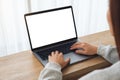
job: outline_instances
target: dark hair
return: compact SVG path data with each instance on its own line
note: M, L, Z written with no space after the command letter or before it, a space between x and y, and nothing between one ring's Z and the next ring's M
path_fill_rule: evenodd
M110 0L110 10L112 22L113 30L114 35L117 48L119 55L120 58L120 0Z

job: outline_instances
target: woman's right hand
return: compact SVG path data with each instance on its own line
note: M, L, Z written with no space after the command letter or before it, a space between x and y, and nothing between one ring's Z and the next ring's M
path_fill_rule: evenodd
M75 50L76 53L86 55L95 55L97 52L97 47L87 43L83 42L78 42L74 44L73 44L70 49L73 50Z

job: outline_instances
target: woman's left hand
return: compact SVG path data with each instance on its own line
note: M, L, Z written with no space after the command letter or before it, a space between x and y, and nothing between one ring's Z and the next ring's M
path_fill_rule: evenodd
M69 58L65 60L64 61L63 53L58 51L54 51L56 52L51 52L51 55L49 55L49 60L48 58L49 62L52 62L60 64L63 69L66 65L67 67L67 65L70 61L70 58Z

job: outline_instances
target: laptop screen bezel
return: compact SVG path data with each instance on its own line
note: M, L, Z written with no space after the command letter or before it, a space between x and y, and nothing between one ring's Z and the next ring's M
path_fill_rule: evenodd
M46 48L52 46L59 44L69 42L67 41L77 40L78 39L76 26L75 21L73 10L72 6L66 6L64 7L63 7L52 9L41 11L28 13L24 15L25 22L28 35L31 49L33 51L37 51L35 50L41 49L41 50ZM60 10L67 9L70 8L71 8L73 20L75 32L76 36L73 38L62 41L50 44L47 45L34 48L33 49L32 44L31 40L28 26L26 18L26 16L29 16L43 13L55 11Z

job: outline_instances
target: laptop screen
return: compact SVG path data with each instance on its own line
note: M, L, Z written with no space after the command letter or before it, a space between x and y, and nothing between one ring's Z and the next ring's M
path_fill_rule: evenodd
M69 8L58 9L54 10L46 11L35 13L28 15L25 16L27 25L29 31L29 35L31 40L32 48L36 48L51 44L66 40L74 38L76 38L76 34L74 21L71 7L67 7Z

